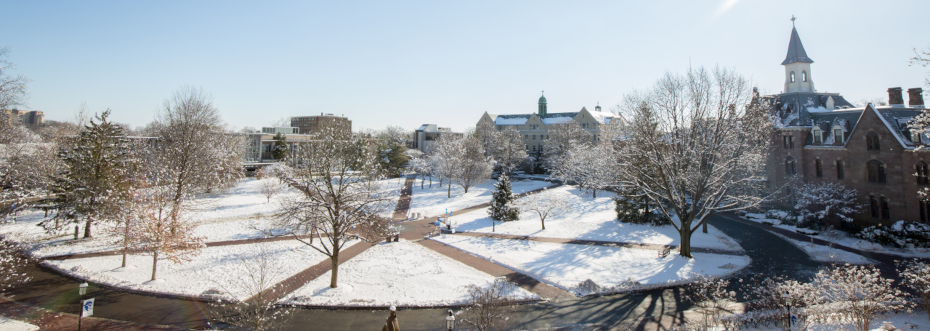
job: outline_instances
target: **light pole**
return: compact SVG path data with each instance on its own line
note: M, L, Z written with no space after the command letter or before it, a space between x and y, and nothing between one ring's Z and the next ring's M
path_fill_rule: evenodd
M80 308L79 312L79 316L78 331L82 330L81 329L81 325L83 313L83 295L85 295L88 287L88 283L84 282L79 285L79 297L80 295L79 304Z
M445 317L446 323L446 327L447 331L452 331L454 330L455 318L452 310L448 310L449 316Z
M787 328L789 330L793 330L792 322L791 307L791 302L790 291L786 290L785 292L785 296L787 309L787 323L788 321Z

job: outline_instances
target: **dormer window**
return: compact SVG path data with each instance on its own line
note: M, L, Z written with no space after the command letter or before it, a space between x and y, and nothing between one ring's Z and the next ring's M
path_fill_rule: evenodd
M822 132L819 128L816 128L812 129L812 134L814 143L818 143L819 144L823 142L823 139Z
M789 79L790 83L794 83L795 81L795 74L792 70L792 72L790 72Z
M806 71L802 71L801 78L802 76L802 82L807 82L808 80L807 74Z
M835 141L837 143L843 143L844 141L844 134L843 129L837 126L833 128Z

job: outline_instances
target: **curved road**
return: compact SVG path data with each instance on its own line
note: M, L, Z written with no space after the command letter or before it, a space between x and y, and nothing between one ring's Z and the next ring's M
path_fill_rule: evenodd
M638 293L579 298L522 305L517 308L520 326L516 328L529 329L544 329L570 325L618 326L633 322L661 320L663 324L682 318L680 313L691 306L683 302L681 290L676 288ZM95 317L185 328L208 329L204 312L208 304L191 300L131 293L92 285L85 298L96 297ZM734 277L756 274L779 275L807 279L823 264L810 260L806 253L783 239L759 227L734 221L721 216L711 216L710 223L737 241L745 250L752 260L749 266ZM78 308L77 281L41 267L33 265L28 272L33 280L11 291L16 301L61 312L76 312ZM353 310L295 309L288 330L375 330L380 328L388 314L382 310ZM406 330L442 330L447 309L399 310L398 315L402 328Z

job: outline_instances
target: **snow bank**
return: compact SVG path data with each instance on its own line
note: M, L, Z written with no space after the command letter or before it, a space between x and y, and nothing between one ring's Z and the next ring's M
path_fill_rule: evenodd
M11 331L36 331L41 329L37 326L24 322L0 316L0 330Z
M451 191L451 198L447 198L448 180L445 180L442 188L438 188L438 178L433 178L432 188L429 187L429 177L425 186L422 190L420 184L421 179L417 179L414 185L410 208L410 212L422 212L426 217L439 215L449 211L458 210L477 205L490 202L492 192L497 181L491 180L469 188L467 195L461 186L453 184ZM512 191L517 194L549 186L553 184L543 181L512 181Z
M340 265L338 288L334 289L329 288L330 272L320 276L280 301L283 304L326 306L380 307L393 305L411 307L464 304L466 299L465 285L487 286L494 281L494 277L417 244L405 241L393 243L382 243L371 248ZM517 287L513 296L525 300L541 299L536 295Z

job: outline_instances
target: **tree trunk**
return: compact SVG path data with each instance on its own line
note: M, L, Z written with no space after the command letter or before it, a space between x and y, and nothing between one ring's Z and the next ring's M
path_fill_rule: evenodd
M689 225L682 224L680 231L680 254L678 255L689 258L692 258L690 248L690 243L691 231Z
M598 190L594 189L592 191L592 198L595 198L596 200L596 191Z
M334 248L333 255L331 258L331 280L330 287L333 288L337 288L337 281L339 261L338 260L338 252Z
M84 238L91 238L91 229L92 219L89 218L86 222L85 225L84 234Z
M541 217L542 230L545 230L545 226L544 219L545 218Z
M425 177L424 176L421 180L421 191L424 187Z
M152 275L151 280L154 281L156 280L157 264L158 257L158 253L156 250L154 253L153 251L153 256Z
M451 181L450 182L447 186L448 186L447 197L447 198L451 198Z
M433 187L432 186L432 176L430 176L429 181L429 188ZM421 188L422 190L422 187Z
M707 219L705 218L702 222L702 232L706 234L708 231Z
M468 193L468 189L469 187L467 186L462 187L464 188L464 193Z

